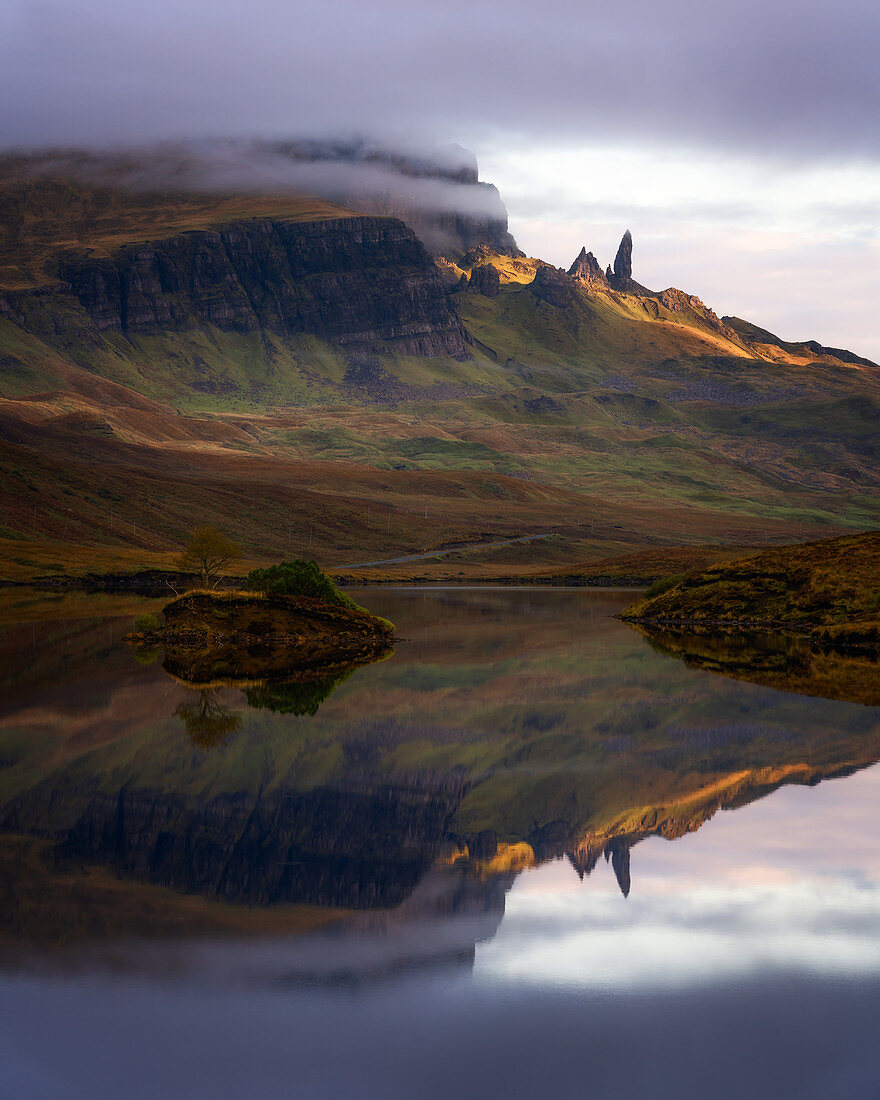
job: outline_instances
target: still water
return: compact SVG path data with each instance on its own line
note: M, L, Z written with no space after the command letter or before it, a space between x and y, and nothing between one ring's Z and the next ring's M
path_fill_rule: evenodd
M396 623L402 639L392 657L320 683L186 686L163 670L161 651L136 653L122 643L138 601L17 596L0 606L0 1096L13 1098L324 1097L878 1097L880 1079L880 708L813 697L716 675L662 652L612 616L632 600L627 592L473 589L362 590L359 602Z

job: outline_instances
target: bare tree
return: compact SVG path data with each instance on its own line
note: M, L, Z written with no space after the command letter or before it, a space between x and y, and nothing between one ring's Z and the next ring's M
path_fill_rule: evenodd
M219 580L220 572L233 561L242 558L242 549L218 529L212 526L201 526L193 532L178 562L180 569L186 572L197 572L204 587L214 588Z

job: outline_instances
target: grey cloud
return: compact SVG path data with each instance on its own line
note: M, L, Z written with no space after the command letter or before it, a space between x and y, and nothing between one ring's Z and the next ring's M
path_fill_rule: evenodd
M357 128L383 132L394 129L473 141L497 131L524 139L665 141L803 156L878 155L877 103L880 81L873 51L880 31L880 8L863 0L846 0L832 8L824 2L712 4L673 0L661 5L643 0L605 6L562 0L543 4L491 1L437 5L384 0L368 5L342 0L326 3L244 0L137 3L105 0L13 0L5 12L0 59L0 140L7 144L151 139L196 134L280 134Z

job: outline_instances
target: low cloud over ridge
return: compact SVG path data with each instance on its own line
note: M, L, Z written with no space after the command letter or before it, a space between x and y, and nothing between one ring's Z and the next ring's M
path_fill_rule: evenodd
M657 141L804 156L876 156L880 150L880 129L876 111L880 82L874 48L880 33L880 10L872 1L846 0L832 9L825 2L710 4L671 0L663 5L641 0L606 7L559 0L546 3L453 0L441 6L383 0L367 6L348 0L327 3L244 0L137 3L121 0L10 0L0 18L0 137L4 144L148 140L198 134L285 134L309 127L324 133L342 128L424 130L470 142L497 129L529 139Z

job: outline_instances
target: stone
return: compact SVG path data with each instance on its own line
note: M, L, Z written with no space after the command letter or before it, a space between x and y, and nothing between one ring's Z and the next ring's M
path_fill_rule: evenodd
M547 264L541 264L537 269L535 277L529 288L535 296L557 308L567 308L577 303L579 297L578 284L572 277L562 270Z
M494 297L498 295L501 287L499 273L496 267L490 263L478 264L472 269L468 286L468 292L483 295L487 297Z
M589 286L603 285L607 283L607 279L593 253L588 252L584 246L568 271L568 275Z
M213 229L182 234L146 244L121 248L108 258L69 255L59 264L59 274L94 329L131 333L216 326L219 330L249 333L265 330L281 334L309 333L343 346L416 355L468 358L469 339L454 308L443 277L412 230L395 218L350 217L310 222L252 219Z
M632 279L632 250L633 244L631 232L626 230L621 240L614 262L613 271L614 277L617 282L623 283Z

